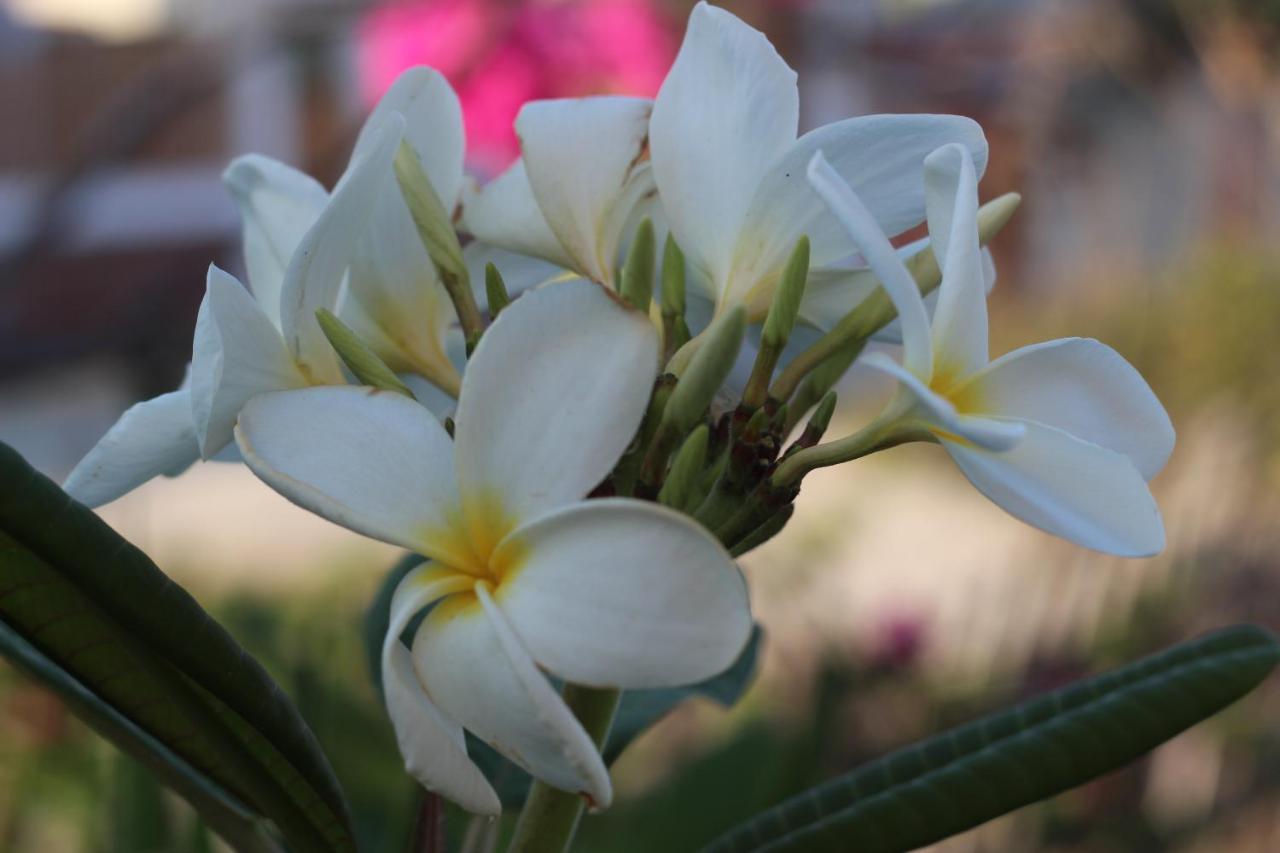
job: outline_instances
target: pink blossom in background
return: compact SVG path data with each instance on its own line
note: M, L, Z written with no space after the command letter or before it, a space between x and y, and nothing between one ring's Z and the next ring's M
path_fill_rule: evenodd
M361 93L372 106L402 70L417 63L435 67L445 74L460 96L467 134L469 165L488 176L498 172L519 154L512 124L520 105L531 99L611 93L651 96L656 93L674 56L677 40L672 23L648 0L398 0L374 8L360 21L357 36Z

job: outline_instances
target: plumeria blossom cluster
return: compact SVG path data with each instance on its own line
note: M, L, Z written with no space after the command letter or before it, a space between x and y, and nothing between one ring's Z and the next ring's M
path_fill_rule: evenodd
M69 477L66 489L88 504L103 504L158 474L176 474L198 459L239 458L282 496L338 524L422 556L394 592L381 656L384 699L410 774L477 814L501 809L495 790L466 752L467 731L546 784L607 806L612 794L597 729L588 730L553 683L605 693L695 683L725 670L744 649L752 624L745 583L733 559L781 531L806 473L914 440L939 443L980 491L1018 518L1087 547L1122 555L1154 554L1164 546L1160 516L1147 485L1172 452L1173 428L1145 381L1116 352L1093 340L1055 340L989 360L986 301L995 273L985 246L1018 206L1016 195L978 204L987 146L978 124L954 115L857 116L798 135L797 77L763 36L723 10L701 3L694 9L682 47L656 99L601 97L528 103L516 121L522 155L508 170L478 189L465 178L462 118L454 92L436 71L411 68L396 81L360 131L348 168L331 191L286 165L253 155L232 163L225 180L242 213L249 288L212 266L184 387L130 409ZM881 414L861 430L823 442L836 403L832 387L856 360L891 376L899 386ZM890 240L924 223L929 237L896 247ZM900 340L900 361L877 342Z

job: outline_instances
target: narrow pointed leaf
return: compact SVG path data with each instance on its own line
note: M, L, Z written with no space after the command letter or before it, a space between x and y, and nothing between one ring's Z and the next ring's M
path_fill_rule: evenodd
M47 681L59 670L67 683L78 683L87 694L113 709L206 778L210 791L225 790L229 796L276 823L292 850L353 851L355 841L341 790L305 721L263 669L180 587L99 518L29 466L13 449L0 445L0 621L50 663L40 676ZM187 772L176 764L169 775Z
M757 816L704 849L704 853L856 851L870 853L916 849L944 839L1033 802L1056 795L1127 764L1191 726L1215 714L1256 687L1280 661L1280 641L1255 626L1237 626L1206 635L1124 667L1031 700L1008 711L988 717L922 741L797 796Z

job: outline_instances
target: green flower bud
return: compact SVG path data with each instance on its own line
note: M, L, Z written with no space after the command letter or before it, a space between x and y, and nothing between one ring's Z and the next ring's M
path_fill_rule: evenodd
M705 464L709 441L709 429L706 424L700 424L687 438L676 455L658 497L660 503L679 510L686 509L697 489L701 472Z
M450 212L444 206L424 170L416 152L407 142L402 141L395 157L394 168L396 179L424 247L429 255L454 306L470 349L474 346L483 330L483 324L471 290L469 276L458 239L452 224Z
M741 305L733 307L703 333L705 337L674 389L664 414L664 426L669 425L678 434L683 435L702 417L731 371L742 344L745 332L745 310Z
M485 268L485 285L490 321L495 320L501 311L511 302L503 279L498 269L492 262L487 262Z
M413 393L380 358L348 327L327 309L319 308L316 312L316 318L322 330L343 362L360 383L382 390L396 392L413 399Z
M678 317L683 316L686 310L686 298L685 261L683 253L669 233L664 244L662 271L662 311L664 316Z
M785 268L763 326L762 341L764 347L776 349L780 352L786 345L797 319L808 276L810 252L810 243L807 236L802 236L797 242Z
M651 222L647 217L640 224L630 247L621 277L621 295L629 303L642 312L648 312L653 290L655 241L654 230Z

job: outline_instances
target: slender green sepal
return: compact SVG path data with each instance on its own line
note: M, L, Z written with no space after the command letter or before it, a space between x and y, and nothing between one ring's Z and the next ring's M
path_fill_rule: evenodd
M628 496L637 494L637 480L649 447L662 421L666 406L676 384L676 378L669 374L662 374L655 382L647 409L636 436L619 461L610 477L616 495ZM639 489L640 496L648 499L656 496L656 488Z
M319 308L316 312L317 321L331 344L346 366L361 384L413 398L412 392L360 337L327 309Z
M469 349L473 348L483 330L483 324L470 284L469 275L451 217L432 185L416 152L406 141L402 141L393 162L396 179L422 242L456 310Z
M652 299L655 258L655 237L652 222L646 217L639 226L628 252L621 278L621 296L637 310L647 313Z
M858 340L835 352L807 375L796 390L788 405L794 419L787 422L784 432L788 434L808 410L817 405L845 374L863 350L866 342L862 340Z
M663 324L664 356L663 363L668 362L673 354L691 338L685 317L686 305L686 280L685 261L682 251L669 233L664 243L661 276L661 313Z
M798 355L778 375L769 390L770 396L782 402L789 400L805 376L837 353L855 347L860 350L865 341L895 318L896 310L882 288L878 289L855 307L807 349ZM1021 195L1010 192L981 206L978 213L979 240L985 246L1008 222L1020 204ZM941 269L931 247L926 247L907 261L906 265L923 295L929 294L941 284Z
M489 316L491 322L497 318L500 313L511 301L503 279L495 264L487 262L485 266L485 285Z
M664 243L662 270L662 309L664 315L683 316L686 310L686 282L685 259L682 251L672 236L668 234Z
M703 853L886 853L923 848L1034 802L1054 796L1126 765L1188 728L1213 715L1253 690L1280 661L1280 644L1272 634L1255 626L1237 626L1206 635L1119 669L1035 698L1010 710L931 737L795 797L763 813L704 848Z
M700 424L689 436L681 446L674 459L667 477L663 484L658 496L658 502L670 507L682 510L688 506L691 496L695 493L698 479L706 462L710 430L705 424Z
M790 452L815 446L822 438L830 424L837 401L837 394L832 390L826 394L818 404L805 427L804 431L789 450Z
M776 290L762 329L762 339L763 345L781 352L788 342L798 316L808 276L810 255L810 244L807 236L802 236L797 242L788 261Z

